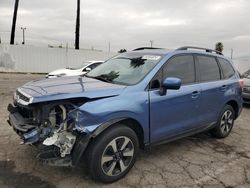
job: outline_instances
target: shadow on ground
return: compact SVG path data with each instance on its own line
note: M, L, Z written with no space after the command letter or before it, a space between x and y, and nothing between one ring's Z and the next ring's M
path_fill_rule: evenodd
M48 182L44 181L40 178L26 173L15 172L14 169L15 169L15 165L13 161L0 161L0 180L7 186L14 188L19 188L23 186L21 185L25 185L25 188L32 188L36 187L36 188L40 187L45 188L52 188L56 187L52 184Z

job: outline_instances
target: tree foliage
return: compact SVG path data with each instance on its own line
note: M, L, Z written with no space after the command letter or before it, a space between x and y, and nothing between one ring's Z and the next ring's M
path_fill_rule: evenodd
M215 50L216 50L220 52L222 52L224 48L224 46L222 42L217 42L215 46Z
M125 49L121 49L117 52L119 53L123 53L128 51Z

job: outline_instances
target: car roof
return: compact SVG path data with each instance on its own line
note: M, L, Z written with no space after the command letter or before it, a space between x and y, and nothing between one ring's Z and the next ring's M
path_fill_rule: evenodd
M183 53L200 54L207 55L224 58L224 59L228 59L220 52L212 49L197 47L187 46L185 47L181 47L175 50L171 50L162 48L156 48L144 47L138 48L130 52L126 52L130 54L136 53L134 54L145 54L160 55L162 56L170 54L170 53L177 54L181 52Z

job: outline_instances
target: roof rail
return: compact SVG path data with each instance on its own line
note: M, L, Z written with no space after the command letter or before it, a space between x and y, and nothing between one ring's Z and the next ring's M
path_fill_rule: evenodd
M201 50L205 50L206 52L213 53L213 52L220 55L223 55L223 53L219 51L211 49L204 48L200 47L188 46L183 46L185 47L181 47L175 50L183 50L194 49Z
M165 48L161 48L147 47L139 47L141 48L137 48L131 51L135 51L149 49L163 49Z

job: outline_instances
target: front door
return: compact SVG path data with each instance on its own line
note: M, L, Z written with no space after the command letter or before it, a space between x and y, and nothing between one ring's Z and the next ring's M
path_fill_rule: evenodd
M162 96L160 95L159 88L155 87L158 84L152 84L155 86L150 88L149 94L150 102L150 133L151 143L162 141L166 139L171 139L171 137L174 137L189 131L198 127L201 120L197 116L200 100L201 87L196 81L194 59L192 55L179 55L174 57L167 61L161 70L160 70L152 81L152 83L156 83L155 78L160 82L167 77L176 77L182 79L182 87L178 90L167 90L167 94Z

